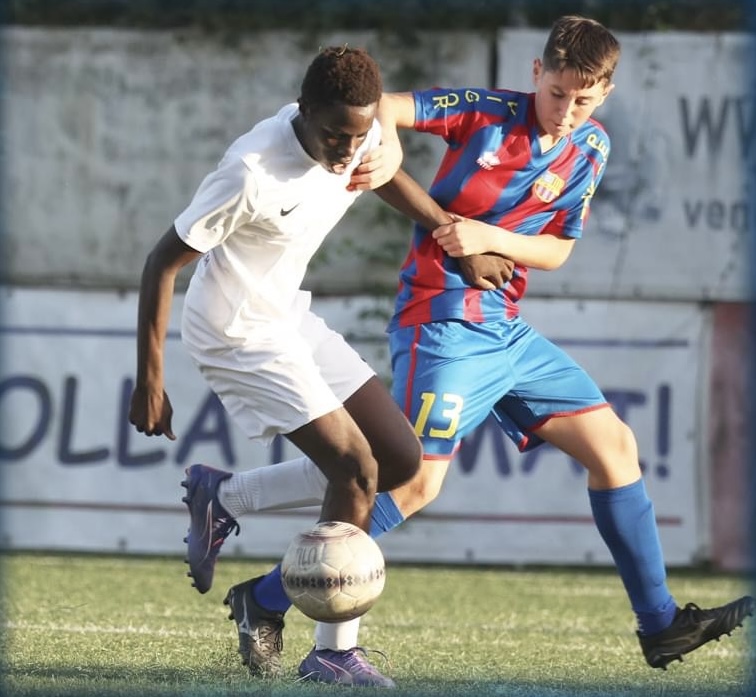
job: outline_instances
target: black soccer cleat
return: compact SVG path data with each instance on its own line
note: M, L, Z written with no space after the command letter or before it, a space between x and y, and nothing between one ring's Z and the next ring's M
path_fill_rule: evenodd
M678 608L673 622L666 630L650 635L644 636L638 633L640 644L647 662L651 667L666 670L667 665L674 660L683 661L682 656L713 640L718 640L724 634L730 635L733 630L741 626L745 618L753 614L755 602L751 596L746 596L720 607L709 609L702 609L693 603L689 603L683 608Z
M242 658L243 664L247 666L251 674L258 677L276 677L282 674L281 654L283 650L284 613L266 610L255 601L252 590L255 584L264 577L261 576L231 587L223 601L230 609L229 619L233 619L236 623L238 631L239 645L238 651Z

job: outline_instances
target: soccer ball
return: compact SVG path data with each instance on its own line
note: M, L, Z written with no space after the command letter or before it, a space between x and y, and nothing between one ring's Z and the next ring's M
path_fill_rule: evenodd
M379 546L372 538L358 527L345 522L329 521L318 523L312 530L301 533L293 539L282 561L281 570L284 590L291 601L299 610L312 619L324 622L340 622L356 618L368 611L380 596L385 584L385 562Z

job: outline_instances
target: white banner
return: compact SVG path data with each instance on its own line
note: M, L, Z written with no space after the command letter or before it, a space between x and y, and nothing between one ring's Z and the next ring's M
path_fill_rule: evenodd
M141 436L128 424L127 415L135 365L136 295L6 289L2 303L0 393L0 441L2 544L8 548L182 553L188 519L179 484L185 467L197 461L232 470L262 466L297 454L284 440L267 450L250 443L235 428L186 355L176 330L181 299L177 299L166 355L167 389L174 406L177 442ZM698 420L704 362L701 347L708 344L708 325L700 308L693 304L655 304L549 301L528 302L527 315L545 334L563 346L592 373L620 414L635 429L669 564L686 564L696 559L704 545L700 507L703 445ZM545 446L525 455L521 454L488 422L462 446L440 496L430 507L380 542L389 560L516 563L532 562L603 563L610 560L591 522L584 473L569 458ZM386 375L388 362L383 326L386 301L360 298L316 301L314 306L334 327L346 333L378 371ZM318 518L316 509L256 516L242 520L242 534L229 540L225 554L265 557L281 555L292 535Z

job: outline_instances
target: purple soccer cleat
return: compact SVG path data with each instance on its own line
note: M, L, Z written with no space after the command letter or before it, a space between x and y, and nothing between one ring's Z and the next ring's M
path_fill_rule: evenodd
M219 470L200 464L195 464L186 469L186 479L180 484L187 489L187 494L181 500L187 504L190 516L190 525L187 537L183 538L188 550L185 562L190 566L187 575L193 579L193 585L201 593L206 593L212 586L216 558L225 539L235 530L238 536L240 528L236 520L229 515L217 500L217 491L219 483L231 477L231 473Z
M380 673L367 659L367 652L359 646L345 651L338 651L326 649L318 650L313 648L300 665L298 670L301 680L319 682L349 686L396 688L394 681Z

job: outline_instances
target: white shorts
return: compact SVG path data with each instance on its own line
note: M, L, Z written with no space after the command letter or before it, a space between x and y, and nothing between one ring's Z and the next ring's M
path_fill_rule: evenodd
M236 423L248 437L269 444L276 435L289 433L338 408L376 373L346 341L340 334L330 329L322 318L307 310L300 324L272 322L257 326L244 343L204 352L184 338L184 342L202 374Z

